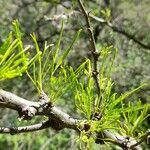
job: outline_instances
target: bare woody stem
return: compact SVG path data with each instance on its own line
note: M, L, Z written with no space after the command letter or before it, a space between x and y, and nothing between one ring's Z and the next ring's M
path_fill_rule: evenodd
M45 93L44 92L41 98L42 98L42 100L38 102L33 102L20 97L14 94L0 89L0 107L7 108L14 110L16 110L18 113L20 118L24 120L28 120L33 118L34 116L38 115L43 116L47 116L51 120L49 124L49 127L51 127L57 130L63 129L64 128L68 128L78 130L77 127L77 123L79 122L75 119L71 117L66 113L62 111L58 108L54 106L51 104L49 99ZM3 130L0 128L1 134Z
M20 127L0 127L0 133L3 134L17 134L27 132L31 132L41 130L52 127L51 128L58 131L63 129L66 128L74 130L78 132L85 130L85 125L87 120L80 120L73 118L55 106L54 106L48 101L49 99L45 93L44 92L40 98L43 100L36 102L30 101L28 100L20 97L14 94L0 89L0 107L7 108L17 111L20 117L25 120L32 119L33 117L38 115L43 116L47 116L48 118L47 120L37 124L24 126ZM129 140L126 142L127 137L121 135L117 133L112 132L108 130L104 130L103 133L104 137L101 139L107 142L110 142L123 148L124 147L128 147L130 150L130 146L136 150L141 150L139 144L150 135L149 132L148 132L138 140L136 140L133 138L128 137Z
M114 23L110 22L109 22L105 20L102 18L100 18L91 14L89 15L90 17L91 18L96 21L102 23L100 24L104 24L113 30L113 31L122 35L129 39L133 40L133 41L145 49L149 49L148 50L150 49L150 45L149 44L147 45L143 43L143 42L136 38L135 33L134 35L129 33L124 29L118 27L112 24Z
M83 4L81 0L78 0L78 2L82 11L83 14L85 18L87 30L89 35L89 39L91 48L91 52L93 60L93 77L95 81L98 95L100 98L100 85L99 70L98 63L98 59L100 55L97 51L94 37L93 30L90 23L89 15L85 9Z
M48 121L45 121L41 122L42 123L27 126L17 127L0 127L0 133L7 134L13 134L11 135L16 134L27 132L31 132L40 130L45 129L50 127L50 125Z
M139 138L139 140L134 144L129 148L132 149L137 146L139 145L147 139L150 135L150 130L149 130L145 133L147 134L145 134Z

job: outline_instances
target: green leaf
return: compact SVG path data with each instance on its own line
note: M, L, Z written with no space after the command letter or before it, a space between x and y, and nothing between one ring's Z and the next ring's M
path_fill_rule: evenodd
M11 32L8 37L4 42L0 48L0 55L2 55L1 58L3 56L10 45L11 45L12 41L12 32Z
M142 84L142 85L136 88L131 91L127 92L124 94L123 94L118 98L110 104L110 108L114 108L116 105L120 103L124 100L130 96L134 93L136 92L145 86L146 86L146 84Z
M37 69L38 67L38 74L37 77L38 75L37 80L37 84L38 82L37 86L40 91L37 92L41 93L42 91L42 52L41 52L38 44L37 41L35 34L33 34L35 33L31 34L31 36L35 44L36 51L38 55L37 54L38 58L37 57L38 62L37 67L38 65Z
M68 55L74 44L79 37L80 34L82 30L80 29L75 35L69 47L66 49L62 55L58 60L57 64L55 68L55 70L61 65L64 60L64 58L65 60Z

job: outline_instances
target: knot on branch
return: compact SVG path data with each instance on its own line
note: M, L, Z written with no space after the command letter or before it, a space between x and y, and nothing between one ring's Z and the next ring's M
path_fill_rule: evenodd
M87 131L92 127L88 124L84 124L84 130Z
M97 120L95 121L101 120L102 116L103 115L99 112L96 112L92 114L91 117L92 120Z
M94 78L97 77L98 73L99 75L99 72L94 70L93 72L92 70L92 75Z
M92 53L95 61L99 61L98 60L100 56L100 53L95 51L93 52Z
M17 133L18 132L18 128L16 127L11 127L10 130L10 134L13 135Z
M43 90L40 94L39 99L40 101L49 102L51 100L49 98Z
M125 150L129 149L130 145L129 147L130 139L129 137L124 137L126 138L122 141L121 145L123 146L121 146L123 150Z
M55 116L50 118L49 119L49 126L56 130L57 131L62 130L64 127L64 122L56 117Z
M53 106L51 101L50 103L50 99L45 92L42 91L40 94L39 99L41 103L41 107L42 106L46 107L44 108L48 107L52 107Z
M35 114L37 110L36 109L36 108L28 106L24 106L18 113L19 113L19 117L22 121L22 119L25 120L31 120L31 119Z
M123 150L134 149L134 148L140 150L141 150L140 146L136 145L137 142L134 138L130 137L126 136L128 137L121 137L124 139L117 139L121 142L119 142L121 147L122 147ZM136 146L133 146L134 145Z
M39 97L40 104L39 102L40 106L40 107L37 108L39 112L50 111L53 106L52 102L51 102L49 97L47 96L45 92L42 91Z

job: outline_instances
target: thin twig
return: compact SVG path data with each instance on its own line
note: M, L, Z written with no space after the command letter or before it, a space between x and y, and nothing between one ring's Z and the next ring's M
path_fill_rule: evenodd
M143 142L148 138L149 135L150 137L150 131L148 131L145 135L141 136L139 141L134 144L130 146L130 149L132 149L137 146L141 144Z
M28 126L16 127L0 127L0 133L5 134L17 134L27 132L31 132L40 130L45 129L50 127L49 122L50 121L44 121L41 123Z
M103 18L100 18L91 14L89 14L89 18L90 17L95 20L106 25L111 28L114 32L118 33L126 37L127 38L132 40L143 48L146 49L150 50L150 45L148 44L146 44L141 41L139 40L141 39L136 38L135 35L131 34L126 31L124 30L126 29L120 29L119 27L115 26L110 22L105 21ZM64 8L65 6L60 3L58 4L62 5ZM98 1L93 1L95 3ZM75 10L78 11L78 9ZM71 8L70 6L69 8ZM97 4L98 6L98 3Z
M99 53L97 52L96 45L93 32L90 22L89 15L85 9L83 4L81 0L78 0L78 2L82 11L83 14L85 18L87 28L89 36L90 45L91 47L91 51L93 59L93 77L95 81L98 95L100 98L100 85L99 70L98 63Z
M136 38L135 39L135 35L130 34L124 30L119 28L116 26L115 26L110 22L105 21L103 18L100 18L91 14L90 13L90 17L95 20L106 25L112 29L113 31L123 35L129 39L133 40L133 41L145 49L150 49L150 45L147 45L142 42Z

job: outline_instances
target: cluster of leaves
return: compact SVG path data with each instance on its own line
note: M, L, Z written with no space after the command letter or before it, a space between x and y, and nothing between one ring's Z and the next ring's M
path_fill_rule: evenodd
M63 20L59 38L58 39L56 42L55 47L54 46L53 48L54 44L50 44L48 45L46 41L45 43L44 50L40 50L37 40L34 34L32 35L31 36L35 44L35 46L37 54L41 53L41 55L38 55L38 57L37 61L34 62L31 69L32 71L31 76L28 71L27 73L28 75L31 80L36 87L39 93L46 89L43 89L48 87L47 92L50 93L50 97L54 100L59 97L62 93L62 90L64 94L64 92L68 87L67 85L65 89L64 86L64 84L69 83L69 85L71 85L73 81L71 76L71 74L69 78L67 75L67 69L70 73L72 71L70 67L65 64L65 60L68 55L74 44L78 38L81 31L80 29L75 35L72 41L67 48L62 51L61 50L61 46L60 46L63 34ZM43 86L44 84L44 88Z
M87 123L89 127L89 131L82 131L80 140L83 142L87 143L87 146L91 146L95 140L92 140L97 137L90 137L88 136L92 133L100 133L105 130L111 130L112 132L121 134L123 136L135 137L137 138L139 137L145 132L142 126L143 121L148 117L147 113L150 106L149 104L144 104L146 105L141 104L140 100L136 103L124 101L126 100L133 94L145 86L146 86L146 84L142 84L142 85L128 92L121 94L121 96L114 92L112 87L114 83L112 81L110 77L111 76L111 72L113 69L113 65L116 54L117 51L111 46L106 46L108 47L101 47L101 69L99 77L100 79L100 89L101 89L99 99L96 95L94 91L94 85L93 80L91 75L92 73L91 65L89 65L88 69L83 68L87 78L85 79L84 77L84 82L80 82L79 85L81 86L77 86L76 93L75 92L76 97L76 101L77 107L84 115L87 119ZM111 54L113 49L114 50L115 50L114 54ZM96 118L92 118L94 113L95 117Z
M3 80L13 78L19 76L20 76L31 66L33 62L36 58L38 56L35 56L31 59L29 59L29 54L26 52L28 51L30 47L29 46L24 48L24 46L21 37L21 33L19 29L19 25L18 21L14 21L13 24L13 26L14 32L11 32L8 37L0 47L0 80Z
M0 50L0 80L3 80L9 78L13 78L17 76L22 74L27 68L28 64L28 58L26 54L25 56L25 51L29 48L23 49L22 48L23 46L21 41L20 41L19 37L15 37L17 38L13 40L12 33L10 33L10 34L3 44L1 45ZM15 23L14 24L15 26Z
M78 38L81 31L78 31L69 47L61 53L60 48L63 32L63 26L62 24L61 32L58 40L57 40L55 48L48 52L46 47L50 47L46 45L42 55L39 54L40 60L38 61L39 65L34 64L34 70L40 70L41 67L44 70L38 74L41 75L41 83L35 86L37 87L41 84L42 88L42 81L45 85L47 82L48 91L52 100L54 101L60 98L63 94L67 94L70 90L74 95L75 103L77 108L84 116L87 120L90 126L90 130L87 132L82 131L83 136L82 141L86 142L90 142L90 138L87 137L89 132L93 133L100 132L107 129L115 130L123 135L130 136L136 136L137 132L141 133L138 136L142 133L142 131L140 127L146 117L149 105L142 105L139 101L137 104L129 103L124 102L127 98L140 89L146 85L144 84L134 89L119 96L112 91L113 83L110 77L113 66L114 60L116 56L117 50L110 46L100 47L101 51L101 69L99 77L100 79L100 84L101 94L99 98L97 94L96 95L94 81L92 77L92 67L91 60L87 59L76 69L74 69L66 63L65 64L65 59L68 55L73 45ZM99 117L96 121L92 119L92 114L98 114L100 118ZM36 44L36 48L39 49L38 45L34 36L34 40ZM34 71L34 77L37 75ZM34 82L37 81L35 77ZM114 50L114 53L111 52Z

